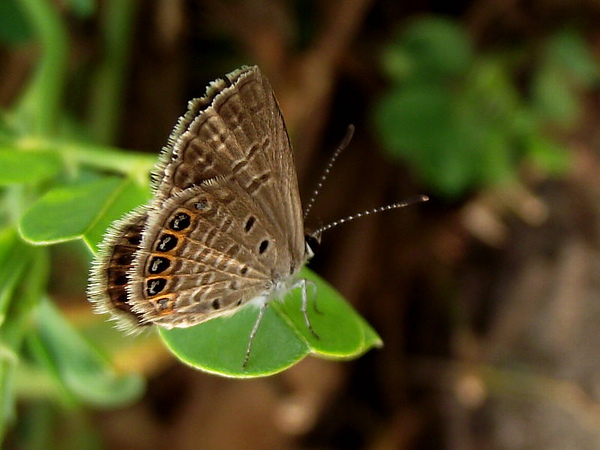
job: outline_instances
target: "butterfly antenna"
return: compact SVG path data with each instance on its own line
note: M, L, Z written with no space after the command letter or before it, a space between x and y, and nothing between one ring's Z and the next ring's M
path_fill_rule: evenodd
M336 149L332 156L330 158L327 165L320 178L306 206L303 217L305 221L324 183L337 159L342 152L348 145L353 137L354 131L354 125L349 125L347 129L346 133L343 139Z
M381 212L405 207L411 205L428 201L429 197L425 195L421 195L406 200L402 202L392 204L361 212L333 222L317 229L311 233L314 236L319 236L323 232L344 223L363 217Z

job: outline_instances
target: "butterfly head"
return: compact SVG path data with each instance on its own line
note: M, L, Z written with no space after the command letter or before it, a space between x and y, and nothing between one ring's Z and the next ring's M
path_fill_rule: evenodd
M321 233L319 232L317 233L307 233L305 236L305 243L306 257L309 261L314 255L320 245L321 237Z

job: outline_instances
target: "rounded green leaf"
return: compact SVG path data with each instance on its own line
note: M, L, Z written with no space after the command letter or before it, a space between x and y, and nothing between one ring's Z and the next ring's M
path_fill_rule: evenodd
M308 313L311 324L318 337L314 337L306 325L301 310L301 289L295 289L281 302L274 301L269 304L253 342L248 362L244 369L243 365L250 334L258 314L258 309L248 306L230 317L214 319L193 327L168 330L160 328L159 333L172 353L184 362L200 370L225 376L239 378L248 378L272 375L288 368L309 354L326 358L351 358L359 356L372 347L382 345L381 339L376 333L332 287L307 269L303 269L300 276L315 284L317 291L316 302L312 295L313 289L308 285L309 300Z
M188 328L178 328L170 330L160 329L160 334L166 344L176 357L187 364L204 371L231 377L248 377L265 376L288 368L304 357L309 351L309 347L273 308L267 308L254 342L246 370L242 368L248 344L248 338L259 311L247 306L231 317L214 319L203 324Z
M20 223L20 232L24 239L32 243L46 245L82 238L92 249L98 244L110 223L119 218L125 213L147 200L148 194L147 189L141 187L131 179L115 177L106 177L95 181L66 186L62 186L52 190L35 202L23 216Z

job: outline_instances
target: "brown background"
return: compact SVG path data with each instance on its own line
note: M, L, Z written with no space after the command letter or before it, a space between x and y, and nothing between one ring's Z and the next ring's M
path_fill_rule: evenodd
M572 152L573 167L561 180L524 175L522 188L488 189L451 202L435 197L428 203L359 220L326 233L311 267L338 289L380 333L386 346L352 362L333 362L310 358L278 376L248 381L222 379L187 369L158 347L119 359L120 368L142 370L149 378L147 394L139 403L117 410L80 413L98 429L107 448L185 449L200 448L343 448L394 449L441 448L600 449L600 259L598 207L600 172L597 91L587 94L585 117L574 132L560 138ZM243 64L258 64L274 85L293 140L301 188L305 202L327 160L351 122L356 128L354 140L337 164L311 214L312 223L324 223L366 209L428 192L408 167L386 159L373 134L369 110L386 87L379 61L380 50L405 23L424 14L444 14L459 21L482 48L546 33L568 20L581 25L596 51L600 42L600 33L589 24L600 18L600 4L592 1L476 1L468 2L369 0L300 1L145 1L139 1L117 143L124 148L158 152L189 99L203 94L206 84ZM101 11L89 24L72 24L73 66L93 64L98 47L95 30L102 18ZM8 103L34 58L30 53L9 59L11 71L5 71L0 90L0 101ZM74 309L89 309L81 290ZM312 34L305 42L297 36L308 28Z

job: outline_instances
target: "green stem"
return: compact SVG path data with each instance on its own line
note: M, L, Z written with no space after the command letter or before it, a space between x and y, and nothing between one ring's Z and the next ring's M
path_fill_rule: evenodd
M13 145L23 151L38 152L49 152L57 154L62 159L68 170L76 171L81 164L96 169L118 172L126 175L138 181L140 185L146 185L148 181L148 174L155 167L157 155L123 150L116 147L90 144L73 141L25 138L15 141Z
M13 297L9 314L0 327L0 444L4 435L8 422L14 419L15 403L14 390L14 375L16 366L19 362L18 357L26 335L31 331L34 311L46 286L49 270L49 264L48 249L30 247L18 239L18 245L21 249L13 250L12 259L26 258L30 268L28 273L21 277L18 291Z
M29 87L20 100L17 110L19 114L24 116L25 120L30 123L32 134L50 136L56 134L62 106L62 99L66 80L68 49L68 39L61 18L49 0L18 0L34 31L37 35L42 47L42 53L41 60Z
M104 7L105 14L102 22L103 30L104 58L101 62L93 83L90 115L90 124L92 132L98 141L104 143L114 142L116 135L122 103L124 81L126 74L133 23L132 19L138 2L134 0L108 0Z
M148 181L148 175L154 167L156 163L156 155L150 155L138 152L125 152L117 148L104 146L84 145L77 143L72 144L66 143L59 147L59 153L63 155L67 163L73 162L75 166L81 164L99 169L119 172L129 176L136 180L141 185L147 185Z

